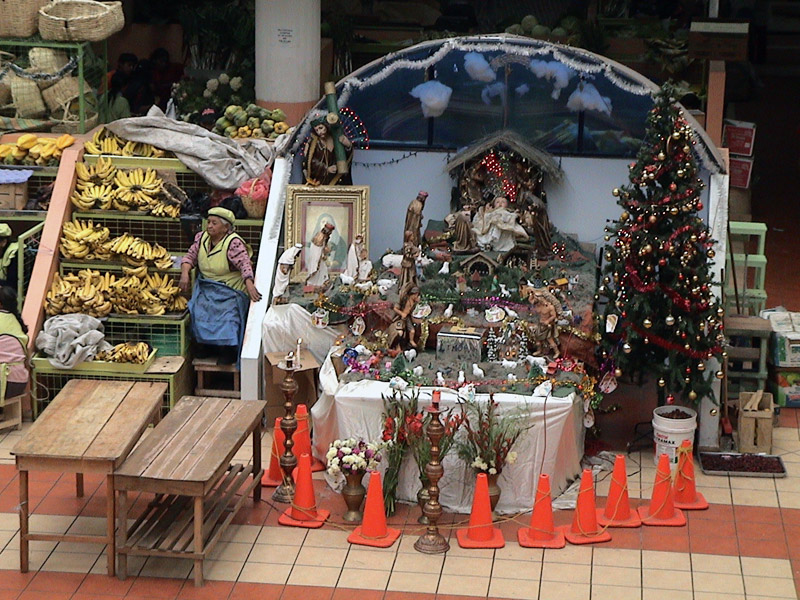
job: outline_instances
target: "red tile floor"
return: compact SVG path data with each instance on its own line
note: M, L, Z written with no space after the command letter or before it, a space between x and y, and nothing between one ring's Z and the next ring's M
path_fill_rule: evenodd
M645 599L665 597L681 600L797 598L800 567L800 410L784 409L775 433L774 452L782 456L790 476L784 479L707 476L696 470L697 487L711 503L709 510L688 512L688 526L676 528L613 529L610 543L545 551L519 548L515 532L528 524L529 515L505 517L500 527L508 544L499 550L463 550L451 535L452 550L445 556L419 555L412 547L421 530L416 523L418 508L402 505L390 522L405 533L393 547L382 551L347 544L347 527L340 522L344 502L315 475L318 506L332 510L333 521L320 530L308 530L278 526L277 517L285 507L248 503L206 564L207 585L194 588L190 560L129 560L132 576L123 582L105 575L105 557L102 545L32 542L31 572L24 575L18 572L18 479L9 451L21 436L16 432L0 434L0 600L119 599L197 600L254 598L291 600L456 598L595 599ZM104 485L100 478L87 477L85 498L75 499L72 476L33 472L31 487L34 530L58 532L103 531ZM648 502L655 476L652 451L628 456L628 483L633 505ZM602 507L609 483L607 471L597 476L598 503ZM448 534L468 516L446 514L442 521ZM556 511L556 524L570 524L573 511ZM245 449L238 460L250 460Z

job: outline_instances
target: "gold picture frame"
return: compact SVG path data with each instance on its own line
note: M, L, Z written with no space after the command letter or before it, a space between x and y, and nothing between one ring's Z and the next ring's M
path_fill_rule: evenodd
M362 234L365 245L368 249L369 201L369 186L324 186L288 185L285 206L285 249L298 243L302 245L302 249L294 268L292 276L292 282L305 281L308 275L306 260L307 253L311 240L327 221L336 226L329 241L330 253L328 260L331 278L345 270L348 251L355 235Z

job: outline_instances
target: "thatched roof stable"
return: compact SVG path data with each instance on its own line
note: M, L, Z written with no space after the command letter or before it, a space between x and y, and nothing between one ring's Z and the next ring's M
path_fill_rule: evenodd
M563 177L563 171L552 155L526 142L522 136L511 130L506 129L492 133L478 140L454 156L445 166L445 170L450 174L455 169L481 156L493 148L500 146L515 152L535 165L547 176L557 181Z

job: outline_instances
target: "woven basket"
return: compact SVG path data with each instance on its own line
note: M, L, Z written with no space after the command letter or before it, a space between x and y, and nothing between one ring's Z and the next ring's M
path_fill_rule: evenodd
M0 38L8 38L29 37L35 35L38 28L38 12L40 8L46 4L48 0L0 0Z
M0 76L0 107L4 106L10 103L11 99L10 79L10 75L6 76ZM4 51L0 51L0 71L4 67L6 63L14 61L15 56L12 54Z
M13 75L10 82L11 93L17 116L23 118L37 118L45 115L47 111L42 95L35 81Z
M54 0L39 10L39 32L43 39L65 41L101 41L124 28L124 18L121 1L99 2L92 0Z
M79 96L79 80L75 77L68 76L59 80L52 86L42 91L43 98L50 112L54 113L63 108L68 101L71 101Z
M49 48L44 48L36 47L29 50L29 57L30 67L27 71L33 73L50 74L54 74L68 64L69 60L66 52ZM38 81L37 84L42 91L56 84L59 80L51 80L49 81Z
M267 206L267 202L259 202L246 195L240 196L240 198L249 218L254 219L262 219L265 215Z
M182 207L188 204L189 200L188 196L182 188L170 182L165 181L161 191L160 195L165 202L172 204L176 204Z
M54 133L69 133L71 134L80 133L80 122L79 115L68 112L65 119L60 120L50 129ZM96 127L99 122L99 113L87 111L87 115L85 121L84 131L87 132Z

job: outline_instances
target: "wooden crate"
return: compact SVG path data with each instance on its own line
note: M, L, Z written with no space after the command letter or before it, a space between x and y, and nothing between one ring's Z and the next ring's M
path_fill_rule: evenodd
M740 392L739 397L739 410L738 425L739 451L743 453L771 453L773 430L773 413L774 409L772 393L758 391L756 392ZM751 402L757 394L761 394L754 407ZM751 408L745 408L750 404Z
M7 210L22 210L26 204L28 199L28 185L25 181L24 183L8 183L0 184L0 209Z

